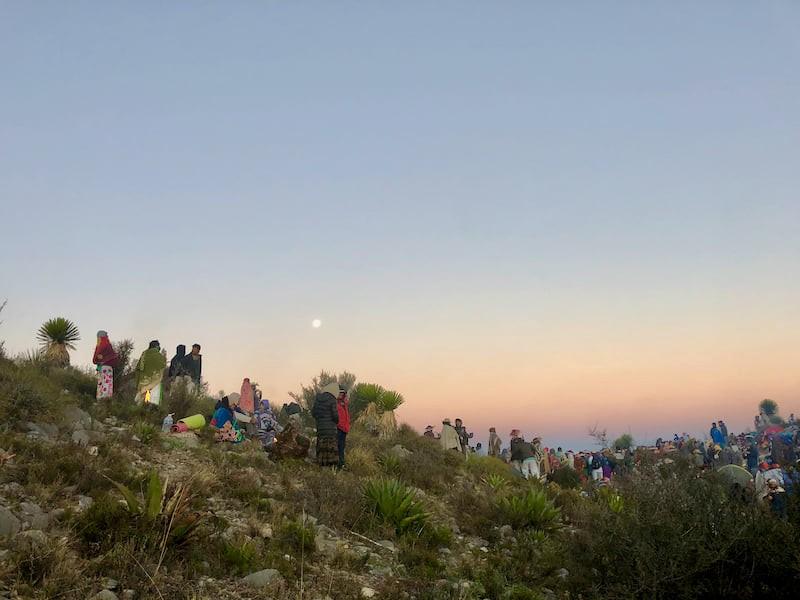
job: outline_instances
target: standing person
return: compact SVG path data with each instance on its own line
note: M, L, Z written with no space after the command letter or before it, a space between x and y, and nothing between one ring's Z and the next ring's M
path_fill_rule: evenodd
M186 357L185 364L185 370L195 384L199 385L201 381L202 369L202 355L200 354L201 346L195 342L192 346L191 353Z
M337 399L343 390L335 382L325 386L315 399L312 414L316 421L317 437L316 456L318 465L323 467L330 466L336 466L338 462L337 439L337 425L339 419L337 405Z
M460 443L458 434L455 428L451 424L450 419L448 417L442 421L442 429L440 439L443 450L452 450L461 451Z
M337 402L338 418L337 429L338 465L338 469L342 469L345 464L345 456L346 438L350 430L351 423L349 409L349 400L346 393L342 390L339 395Z
M437 438L436 437L433 426L432 425L427 425L423 434L426 437L433 439Z
M97 367L97 380L96 399L99 400L113 397L113 370L117 366L119 359L118 355L111 344L106 331L101 330L97 332L97 342L93 358L93 362Z
M532 454L529 443L526 448L525 440L522 438L521 433L518 429L513 429L510 433L510 462L512 467L521 474L523 473L522 468L522 463L525 459L530 457Z
M603 463L599 451L592 454L590 465L591 471L592 481L600 481L603 477Z
M541 473L539 466L541 458L541 451L539 447L539 438L534 438L531 443L524 442L523 447L523 453L525 456L522 461L521 468L521 472L526 479L540 479Z
M149 403L159 407L163 393L163 377L166 366L166 359L162 353L158 340L152 340L149 345L148 349L143 352L138 362L136 370L137 390L136 400L141 403Z
M722 435L723 444L719 444L724 448L728 443L728 429L723 420L719 420L718 427Z
M747 467L748 470L754 477L758 471L759 457L759 448L755 437L753 435L750 439L746 453Z
M180 377L188 374L186 370L186 349L185 345L178 345L176 348L176 354L171 360L169 365L168 376L171 378Z
M490 433L488 445L488 455L498 458L500 457L501 451L502 442L496 431L496 427L490 427Z
M249 378L244 378L240 390L240 396L238 405L246 415L252 415L255 409L254 390Z
M721 447L723 444L723 438L721 430L718 427L716 422L713 422L709 433L713 443Z
M469 450L469 439L473 437L473 433L468 433L465 427L463 426L463 422L460 418L456 418L455 423L455 429L458 435L459 439L460 448L462 453L466 457Z

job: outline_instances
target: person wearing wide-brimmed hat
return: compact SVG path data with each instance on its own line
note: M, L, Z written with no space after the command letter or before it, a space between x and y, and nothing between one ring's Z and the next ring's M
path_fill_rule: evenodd
M435 434L433 425L427 425L423 434L424 436L429 438L434 439L436 438L436 434Z

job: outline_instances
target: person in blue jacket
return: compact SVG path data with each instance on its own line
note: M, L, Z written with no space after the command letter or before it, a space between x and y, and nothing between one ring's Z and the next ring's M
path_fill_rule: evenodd
M716 422L713 422L710 431L710 435L714 443L720 446L724 446L724 437L721 431L718 427Z

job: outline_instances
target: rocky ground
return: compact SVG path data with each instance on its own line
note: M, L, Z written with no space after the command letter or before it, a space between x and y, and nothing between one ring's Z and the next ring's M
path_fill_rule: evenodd
M27 555L53 554L53 560L69 560L83 574L73 582L77 588L43 592L48 574L37 585L20 584L20 578L6 570L0 599L35 597L90 598L96 599L180 597L195 598L276 598L415 597L415 592L403 592L410 570L401 560L397 539L376 539L324 519L306 508L303 498L309 485L308 474L319 470L310 460L289 465L277 465L265 459L257 443L220 446L192 432L176 435L138 428L111 415L98 419L76 406L66 406L55 422L29 422L23 427L27 445L44 448L44 455L75 454L88 465L97 463L112 451L128 464L135 479L156 468L164 481L193 481L203 511L225 526L208 534L237 547L248 544L270 550L265 555L273 558L276 550L282 549L273 566L229 576L189 575L180 560L161 566L156 577L145 566L128 560L130 577L107 576L80 558L80 545L75 540L75 531L81 515L89 511L96 500L83 482L67 483L72 477L51 478L40 484L27 477L14 481L16 471L30 471L29 458L5 456L0 491L0 538L4 539L0 556L5 561ZM482 563L489 552L488 540L462 534L452 509L421 488L417 492L455 536L435 551L444 569L441 577L430 582L430 588L440 590L440 597L469 598L470 581L452 577L466 565L474 568ZM285 521L294 520L313 532L313 545L306 556L305 549L287 549L275 540ZM398 460L407 459L412 451L397 443L386 452ZM235 469L234 487L247 480L247 490L229 490L223 472ZM269 515L260 514L253 506L268 502ZM514 535L508 525L499 531L501 538ZM168 583L171 579L179 585L178 597ZM202 562L193 571L214 570ZM102 472L102 476L114 479L114 472ZM50 569L51 581L58 569Z

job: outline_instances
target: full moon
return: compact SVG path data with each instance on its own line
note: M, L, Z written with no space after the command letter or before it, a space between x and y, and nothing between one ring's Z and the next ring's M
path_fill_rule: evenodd
M313 328L320 328L322 324L322 321L319 319L314 319L311 324Z

